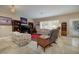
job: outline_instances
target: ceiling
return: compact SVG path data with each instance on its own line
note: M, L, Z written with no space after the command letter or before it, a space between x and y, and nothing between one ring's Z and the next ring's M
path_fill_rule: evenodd
M0 12L3 12L15 15L15 14L19 17L22 16L28 18L32 18L32 19L46 17L53 16L65 14L69 13L78 12L79 12L79 6L77 5L15 5L16 10L15 13L13 13L10 11L10 6L8 5L0 5Z

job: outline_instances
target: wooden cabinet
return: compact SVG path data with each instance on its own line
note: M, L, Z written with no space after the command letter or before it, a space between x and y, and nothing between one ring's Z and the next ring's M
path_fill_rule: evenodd
M17 31L22 33L22 32L26 31L31 34L36 33L37 32L35 26L34 28L34 24L32 22L24 23L20 21L16 20L12 20L12 31ZM23 25L22 26L22 24L23 24ZM26 27L26 25L27 25L27 26Z
M32 22L28 22L29 27L32 28L33 28L34 24Z
M16 31L20 32L20 23L21 25L20 21L16 20L12 20L12 31Z
M33 22L28 22L28 24L30 28L30 34L33 34L37 32L35 27L34 26Z
M63 36L67 36L67 24L68 23L64 22L62 23L61 24L61 35Z

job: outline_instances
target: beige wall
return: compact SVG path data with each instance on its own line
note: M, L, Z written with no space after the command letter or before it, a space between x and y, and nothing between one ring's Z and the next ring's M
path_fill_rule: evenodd
M4 25L0 25L0 38L5 37L11 36L12 30L12 26L11 25L9 26ZM13 19L14 20L20 20L20 16L19 18L15 13L13 14L8 13L0 12L0 16L9 17ZM28 22L33 22L33 20L32 19L28 19Z
M68 14L56 16L47 17L43 18L35 19L34 20L36 24L40 22L40 21L44 21L55 20L59 20L60 24L63 22L67 22L67 26L68 24L67 28L68 26L67 31L68 29L67 33L68 31L68 36L71 34L69 28L69 22L72 20L79 19L79 12L74 13Z
M0 25L0 36L1 40L3 37L7 37L11 35L12 31L12 26L11 25L9 26L4 25ZM9 17L16 20L19 20L19 17L14 14L7 13L1 12L0 11L0 16Z
M4 25L0 25L0 36L1 40L3 37L7 37L11 35L12 31L12 26L10 25L8 26ZM19 20L19 17L14 14L11 14L7 12L0 12L0 16L9 17L15 20Z
M5 37L7 37L11 35L12 31L12 26L8 26L0 25L0 38Z
M4 12L0 12L0 16L9 17L16 20L19 20L19 16L16 15L16 13L12 13Z

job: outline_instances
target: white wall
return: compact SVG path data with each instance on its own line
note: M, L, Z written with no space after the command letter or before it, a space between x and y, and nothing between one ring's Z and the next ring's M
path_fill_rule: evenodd
M42 21L44 21L55 20L59 20L60 24L63 22L67 22L67 33L69 37L71 33L72 34L71 32L70 34L70 30L71 30L69 26L69 21L71 21L73 19L79 19L79 12L75 12L77 13L72 13L63 15L55 16L47 17L43 18L35 19L34 20L36 24ZM38 27L37 29L39 29Z

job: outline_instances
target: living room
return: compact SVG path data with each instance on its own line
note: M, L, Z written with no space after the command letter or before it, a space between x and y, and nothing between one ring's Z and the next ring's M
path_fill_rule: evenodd
M79 7L77 4L76 6L74 5L68 6L70 5L64 6L66 5L48 5L50 6L46 5L45 6L43 5L23 5L25 6L19 5L0 5L0 53L5 54L12 54L10 53L15 54L70 54L79 53L78 48L79 50L79 26L78 28L79 22Z

